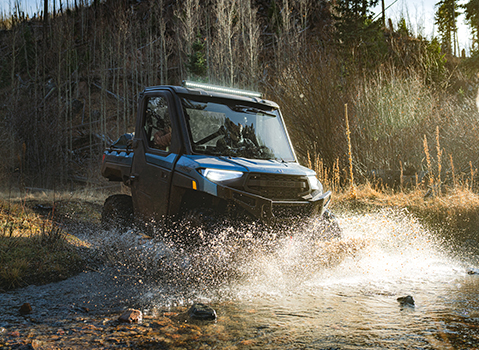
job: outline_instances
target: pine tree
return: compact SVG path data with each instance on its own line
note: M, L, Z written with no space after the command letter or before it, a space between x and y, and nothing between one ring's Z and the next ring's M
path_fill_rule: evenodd
M440 34L442 41L442 47L444 52L449 54L454 53L452 54L456 55L456 48L457 18L459 14L457 0L442 0L435 4L437 8L435 16L435 23L438 27L438 31Z
M470 0L469 2L462 6L464 9L465 18L472 30L473 40L473 48L476 48L479 38L479 0Z
M373 45L376 40L379 29L376 22L372 22L372 13L370 9L378 3L378 0L338 0L334 8L335 12L334 18L336 21L335 28L336 26L338 40L341 46L346 47L353 56L357 56L358 50L361 46L367 48Z

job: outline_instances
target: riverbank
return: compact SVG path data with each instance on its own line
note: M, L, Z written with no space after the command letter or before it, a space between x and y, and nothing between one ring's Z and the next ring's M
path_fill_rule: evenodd
M78 228L97 228L102 201L93 200L85 196L81 199L66 195L55 198L43 193L38 195L31 195L0 200L0 292L6 291L34 284L39 285L66 279L84 270L92 260L89 251L90 244L78 234Z

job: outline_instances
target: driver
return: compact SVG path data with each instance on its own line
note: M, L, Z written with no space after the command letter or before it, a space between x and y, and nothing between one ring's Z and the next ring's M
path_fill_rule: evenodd
M226 118L225 123L225 128L226 130L224 140L228 146L233 147L237 147L241 145L243 141L243 137L242 133L243 129L243 125L239 123L237 125L228 118Z
M157 131L154 135L154 147L162 150L168 150L169 147L171 143L171 127L166 127L163 129L161 129Z
M171 143L172 131L171 126L164 121L169 121L169 117L167 112L165 112L164 119L158 117L157 122L158 131L154 135L153 143L154 141L154 147L163 150L168 151L169 147Z

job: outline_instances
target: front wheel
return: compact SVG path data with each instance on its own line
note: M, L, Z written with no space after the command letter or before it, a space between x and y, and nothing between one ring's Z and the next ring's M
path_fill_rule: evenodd
M176 231L178 240L188 246L194 247L203 244L208 241L211 235L217 227L219 223L219 220L212 209L198 208L185 211L178 222L179 227Z
M133 209L132 197L128 195L121 194L117 194L111 196L106 199L103 208L101 215L101 227L104 229L122 229L131 227L134 218Z

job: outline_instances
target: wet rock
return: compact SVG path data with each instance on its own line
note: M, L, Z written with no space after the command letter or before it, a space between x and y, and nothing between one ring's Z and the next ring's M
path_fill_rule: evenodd
M132 309L128 309L120 316L118 320L121 322L126 323L138 323L142 321L143 316L141 311L140 310Z
M24 303L20 308L20 314L22 315L26 315L32 312L32 308L30 304L28 303Z
M408 295L406 296L397 298L397 300L399 303L401 307L413 307L415 306L415 302L412 296Z
M154 328L162 328L172 323L172 321L170 318L166 317L159 317L151 322L151 327Z
M204 304L200 303L196 303L189 309L188 313L191 318L201 320L215 320L217 316L215 310L208 306Z
M467 274L472 275L479 275L479 269L477 268L470 268L467 270Z
M74 304L70 306L70 308L71 312L76 314L79 313L87 313L91 310L87 307L74 305Z
M35 340L33 340L30 345L32 347L28 349L32 349L37 350L45 349L45 348L47 344L45 341Z

